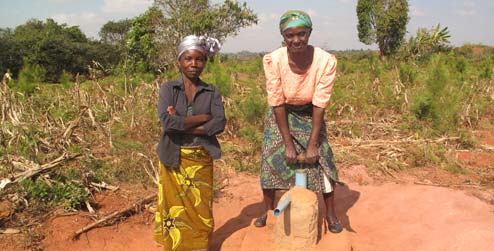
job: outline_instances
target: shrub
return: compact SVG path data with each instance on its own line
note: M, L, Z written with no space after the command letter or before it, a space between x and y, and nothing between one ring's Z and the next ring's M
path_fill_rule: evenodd
M81 205L84 201L88 200L89 194L85 191L84 187L80 184L65 180L65 182L62 177L56 177L58 178L52 181L45 180L42 178L38 178L34 180L28 179L21 182L22 190L26 195L27 198L31 200L36 200L52 206L61 205L67 209L79 209Z
M242 100L239 105L240 114L238 114L245 123L250 124L258 124L262 122L262 118L265 112L267 107L267 103L265 98L260 94L258 89L252 89L251 93Z
M460 117L462 105L464 101L463 93L459 82L450 71L442 55L436 55L431 58L429 66L428 77L423 88L415 93L411 108L412 113L420 120L432 123L432 127L439 133L445 133L449 131L454 131L458 129L460 125Z
M401 62L399 64L399 77L401 82L404 83L408 83L413 84L416 78L418 73L414 66L409 63L405 63Z
M19 73L19 77L17 82L14 86L17 90L26 95L30 95L35 92L36 85L44 80L46 74L46 70L40 66L36 64L34 65L30 65L26 63Z
M481 63L480 68L481 71L479 77L482 79L491 79L493 75L494 71L494 67L491 61L489 60L485 60Z
M456 66L456 70L460 73L462 73L462 74L466 72L467 64L466 60L463 58L461 58L457 60L455 66Z
M262 133L260 132L254 127L250 125L244 125L239 131L240 136L245 139L251 142L255 145L261 145L262 141Z
M61 84L66 87L69 87L71 83L73 78L72 74L69 73L64 70L61 75L59 79L60 84Z
M206 66L205 73L206 73L204 78L207 82L212 84L216 86L221 92L222 96L227 97L231 96L232 92L232 83L229 71L218 62L220 60L214 60L214 62L209 62Z

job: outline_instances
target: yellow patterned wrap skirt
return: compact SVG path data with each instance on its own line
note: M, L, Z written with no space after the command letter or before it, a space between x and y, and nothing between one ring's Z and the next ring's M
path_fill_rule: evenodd
M209 240L213 230L213 224L212 204L213 192L212 188L213 180L213 161L208 152L203 147L181 147L181 151L180 156L181 160L179 168L169 168L160 163L160 177L158 187L158 203L155 217L154 240L164 246L164 250L207 250L209 244Z

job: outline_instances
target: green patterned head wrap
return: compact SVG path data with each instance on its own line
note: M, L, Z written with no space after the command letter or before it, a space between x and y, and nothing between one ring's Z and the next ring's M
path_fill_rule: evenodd
M284 32L286 29L296 27L306 27L310 29L312 29L312 23L310 18L308 14L305 12L297 10L292 10L285 12L282 16L281 15L279 27L280 25L280 32Z

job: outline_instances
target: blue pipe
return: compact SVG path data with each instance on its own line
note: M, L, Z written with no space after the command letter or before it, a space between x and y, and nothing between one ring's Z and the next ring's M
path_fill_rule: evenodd
M287 197L280 203L278 205L274 210L274 216L278 217L285 208L290 204L291 200L290 196L288 194Z
M297 169L295 173L295 185L303 188L307 188L307 173L305 169Z
M295 175L295 185L303 188L307 188L307 173L305 169L297 169ZM281 213L291 202L291 200L290 195L286 195L288 196L281 202L278 205L274 210L274 216L278 217Z

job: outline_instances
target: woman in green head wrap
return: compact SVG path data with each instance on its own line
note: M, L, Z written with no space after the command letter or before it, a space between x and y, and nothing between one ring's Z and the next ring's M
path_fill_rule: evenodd
M266 89L270 108L266 115L261 160L261 183L263 190L263 197L266 213L255 221L255 226L262 227L266 225L267 211L272 208L276 189L289 189L295 184L295 169L305 168L307 175L307 189L323 193L326 207L326 216L330 232L337 233L342 231L342 225L336 216L334 202L334 186L339 183L336 169L331 148L328 141L324 119L324 112L329 103L336 73L336 57L322 49L308 44L312 29L312 23L308 14L302 11L292 10L283 14L280 20L279 26L285 46L278 49L264 56L263 63L266 79Z
M295 10L291 10L286 12L285 12L280 19L280 32L283 33L286 29L296 27L305 27L311 29L312 29L312 23L310 18L308 14L302 11Z

